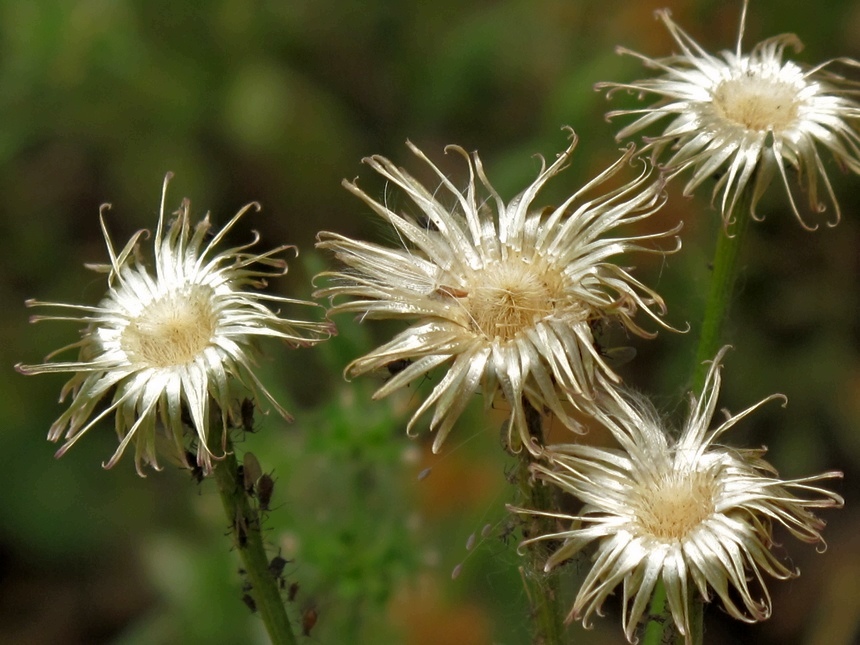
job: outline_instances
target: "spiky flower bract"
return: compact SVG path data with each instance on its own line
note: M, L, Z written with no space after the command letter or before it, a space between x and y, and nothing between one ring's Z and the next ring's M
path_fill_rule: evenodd
M23 374L74 373L62 390L60 401L71 395L71 405L50 428L49 440L67 439L56 455L60 456L101 420L113 415L120 444L105 467L114 466L132 441L135 445L135 466L142 476L144 464L158 468L157 452L164 451L170 459L188 465L187 452L195 449L197 465L205 473L211 472L213 454L208 443L211 418L223 428L222 442L226 441L229 426L241 424L241 403L245 396L256 403L262 394L284 418L290 419L254 374L255 340L264 337L279 339L293 345L304 345L328 336L330 326L324 323L284 319L265 306L265 302L317 306L312 303L249 290L265 287L267 278L285 275L288 264L278 256L293 246L281 246L262 253L248 251L260 241L256 232L250 243L215 253L215 248L248 210L260 210L257 203L246 204L221 230L214 233L208 215L192 229L189 201L184 199L172 222L167 222L164 208L170 173L165 178L153 249L153 271L143 263L139 241L150 233L139 230L118 254L108 234L104 215L109 205L102 206L100 220L111 264L88 267L107 274L107 294L97 306L28 301L27 306L51 307L79 312L74 315L33 316L31 320L62 320L85 324L81 340L50 355L47 360L68 349L79 348L78 361L15 366Z
M654 180L645 162L638 177L623 186L581 200L629 165L636 151L629 147L615 163L556 207L540 208L533 203L543 186L566 166L577 140L573 135L570 146L548 168L544 162L535 182L506 204L488 181L479 157L455 145L446 149L467 160L470 181L462 191L410 142L409 149L429 166L442 183L431 191L383 156L374 156L363 160L405 194L419 211L419 217L396 211L366 195L355 183L343 183L394 228L404 247L390 248L328 232L320 233L318 247L332 251L348 269L324 274L332 283L314 295L332 297L331 313L354 312L365 318L398 318L415 322L389 342L349 364L345 374L355 376L395 364L403 368L378 389L374 398L384 397L445 363L449 369L416 411L407 426L410 432L421 414L436 405L430 426L437 434L432 448L437 451L475 391L482 390L486 406L494 405L502 394L513 411L507 438L512 451L523 445L537 453L524 419L524 397L536 410L550 409L568 428L579 428L568 408L591 400L598 379L619 380L595 345L592 324L606 319L617 320L635 334L650 336L632 320L639 308L658 320L665 308L661 297L607 258L627 251L658 251L643 242L671 236L675 231L607 238L605 234L619 225L635 223L655 213L664 203L661 180Z
M628 83L599 83L597 89L609 88L609 94L619 89L660 96L657 102L646 108L608 112L607 118L623 115L641 115L619 132L618 139L626 138L666 118L672 119L660 135L647 139L643 150L652 149L654 156L672 176L692 167L692 174L683 191L690 196L707 178L718 177L712 192L713 201L721 191L720 208L727 226L743 192L749 190L750 215L758 220L756 205L776 174L780 176L793 211L801 225L810 230L797 207L792 185L796 182L807 194L812 211L826 211L826 204L819 200L819 180L823 185L835 212L829 226L840 220L840 209L818 148L828 149L838 165L860 174L860 139L855 124L860 115L860 105L854 99L859 85L825 69L837 62L857 66L854 60L834 59L812 67L784 59L786 47L802 48L795 34L783 34L757 43L748 54L741 51L746 9L745 1L736 51L723 51L717 56L708 53L672 21L668 9L656 12L683 53L654 59L620 47L618 52L638 57L646 66L664 72L660 76ZM788 172L791 168L798 174L796 179Z
M524 541L524 545L540 540L562 541L562 545L550 556L545 566L548 571L593 544L593 564L577 595L567 620L581 619L586 626L610 593L623 581L623 627L628 640L635 643L635 631L658 580L663 581L673 621L690 643L689 599L696 590L706 601L714 591L732 617L751 623L769 617L772 605L763 574L784 579L800 574L771 554L773 524L779 524L804 542L824 544L820 532L826 524L809 509L842 507L841 496L812 484L818 481L842 476L838 471L801 479L781 480L773 467L763 459L764 449L734 449L716 443L725 433L761 405L782 395L771 396L710 429L720 388L720 363L724 348L710 366L701 398L691 396L691 413L678 438L668 432L650 402L638 395L613 392L606 402L607 411L596 418L609 429L620 444L620 449L573 445L548 446L545 453L549 465L532 464L533 474L579 499L584 504L576 516L515 509L510 510L554 517L570 527Z

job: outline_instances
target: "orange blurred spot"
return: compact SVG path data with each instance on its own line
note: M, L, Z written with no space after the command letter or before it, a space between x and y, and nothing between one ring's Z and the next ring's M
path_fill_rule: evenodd
M441 643L456 643L460 645L488 645L492 643L490 622L485 610L473 602L459 600L455 603L445 600L438 580L433 574L425 574L408 586L401 587L395 594L389 606L392 624L403 631L403 645L437 645Z

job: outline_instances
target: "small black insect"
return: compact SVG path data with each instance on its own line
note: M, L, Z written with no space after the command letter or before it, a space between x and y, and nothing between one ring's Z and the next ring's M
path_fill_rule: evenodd
M256 494L259 504L260 511L270 511L270 503L274 487L274 480L269 474L262 474L256 482Z
M187 465L191 472L192 478L196 480L198 484L202 482L205 477L203 469L197 462L196 456L193 452L186 450L185 455L185 460Z
M254 402L251 398L246 398L242 401L240 410L241 414L242 429L248 433L255 433L254 422Z
M398 374L407 368L412 362L412 360L407 358L399 359L390 362L385 365L387 370L392 377Z
M262 469L257 458L251 451L244 453L243 460L243 484L247 494L253 496L255 490L255 486L262 475Z
M271 575L276 578L281 578L283 571L285 567L290 561L279 555L272 558L268 566L268 570Z
M438 232L439 230L435 223L426 214L422 214L417 217L416 224L425 230L433 232Z
M292 582L289 587L287 597L288 602L293 602L298 594L299 588L299 582Z
M250 594L246 593L242 595L242 600L250 610L254 614L257 610L256 602Z

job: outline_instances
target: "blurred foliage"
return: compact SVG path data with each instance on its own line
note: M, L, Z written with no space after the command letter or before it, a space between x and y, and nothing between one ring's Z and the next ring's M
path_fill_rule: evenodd
M330 260L313 254L314 235L321 228L374 239L389 235L338 183L355 175L372 195L384 188L358 161L379 152L416 170L402 142L409 137L456 178L464 171L441 153L447 142L480 149L490 179L510 198L535 176L538 152L551 159L566 143L560 126L572 125L583 138L570 168L547 189L547 200L567 194L617 156L605 98L591 90L595 81L635 79L644 74L635 60L614 55L616 44L653 55L669 51L671 42L651 11L669 4L677 20L711 51L735 46L740 1L508 0L469 3L332 0L257 1L5 0L0 2L0 237L3 356L8 369L0 375L2 482L0 486L0 643L265 643L261 622L242 604L238 556L231 552L215 488L170 467L139 480L129 459L109 473L98 467L116 448L111 428L94 431L60 462L43 436L61 408L55 404L62 377L23 378L10 369L76 340L77 331L59 324L28 326L24 299L97 302L102 282L80 265L106 259L97 219L98 205L109 200L108 228L116 241L154 223L162 175L175 171L170 202L189 195L197 211L223 223L244 202L260 200L265 210L247 221L270 243L293 242L303 253L276 288L298 298L310 295L310 276ZM504 415L464 417L438 457L430 455L426 433L411 441L403 429L420 387L379 403L369 397L384 375L344 383L342 367L396 328L342 319L339 336L314 351L268 347L262 377L297 416L291 427L257 410L256 429L237 448L253 451L277 482L266 529L272 551L290 559L285 583L300 585L291 610L298 624L311 606L320 616L308 640L323 643L528 643L527 609L504 505L513 495L497 436ZM806 234L776 197L749 245L741 295L734 311L723 404L735 411L777 390L789 395L788 411L772 405L733 435L737 445L768 444L772 460L786 477L839 468L846 472L846 510L829 514L827 554L785 539L785 552L805 572L798 580L771 584L776 609L770 622L750 627L730 622L714 607L707 612L707 642L847 644L858 634L857 476L860 472L860 265L860 192L857 177L837 177L845 219L839 227ZM638 355L623 374L631 384L652 394L668 415L680 416L718 217L705 200L684 200L675 186L661 223L684 221L682 252L663 261L637 258L639 276L665 296L674 325L690 321L692 333L635 342ZM745 43L795 30L806 44L801 61L860 55L860 6L850 0L829 0L827 6L752 0ZM617 606L591 631L570 627L578 643L620 642ZM467 554L466 539L487 525L486 536Z

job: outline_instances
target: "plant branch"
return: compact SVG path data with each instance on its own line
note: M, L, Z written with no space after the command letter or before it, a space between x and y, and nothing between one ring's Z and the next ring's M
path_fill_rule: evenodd
M749 211L752 189L746 189L737 201L735 208L727 220L733 223L731 233L725 226L719 231L714 254L708 297L706 302L691 381L692 390L696 396L705 396L702 391L708 368L707 361L712 361L725 342L724 328L734 297L742 248L751 217ZM643 645L667 645L672 643L698 645L702 644L703 624L703 599L696 593L692 594L688 602L690 633L686 639L676 630L666 600L666 591L662 581L658 581L654 591L644 632Z
M232 446L228 443L226 456L216 464L213 473L235 545L242 559L250 587L249 593L274 645L295 645L296 641L281 597L277 578L269 569L269 561L262 540L259 512L250 499L238 470L238 464Z
M529 547L525 565L519 568L530 605L533 627L533 644L538 645L561 645L565 642L559 593L560 575L556 572L544 572L544 566L553 547L542 541ZM533 480L529 467L533 461L531 453L523 446L518 456L517 485L525 507L541 511L557 511L554 505L551 488ZM556 528L551 518L531 514L522 529L524 538L555 532ZM526 418L530 433L540 445L544 445L541 415L527 400L523 399Z

